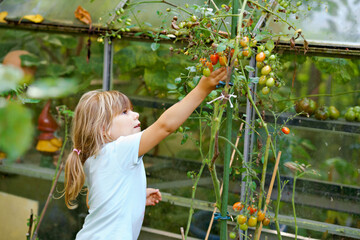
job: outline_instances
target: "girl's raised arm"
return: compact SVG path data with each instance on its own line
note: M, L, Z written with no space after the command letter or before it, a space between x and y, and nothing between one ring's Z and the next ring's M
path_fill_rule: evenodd
M218 82L226 79L227 73L226 68L224 67L216 70L208 77L203 76L196 87L180 101L165 111L155 123L154 123L143 132L140 142L139 152L139 156L143 155L146 153L158 144L166 137L172 133L181 126L192 113L201 103L211 91L215 89Z

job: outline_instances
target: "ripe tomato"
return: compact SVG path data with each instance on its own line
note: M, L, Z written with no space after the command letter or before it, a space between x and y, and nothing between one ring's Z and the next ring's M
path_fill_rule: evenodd
M243 209L244 205L240 202L235 202L237 203L234 203L232 207L234 211L241 211Z
M270 92L270 88L269 88L266 86L261 89L263 90L261 90L264 95L266 95Z
M235 239L236 237L236 233L234 232L230 232L229 235L230 239Z
M206 58L200 58L199 61L202 65L205 65L206 61L207 61Z
M288 127L284 127L280 130L285 134L289 134L290 133L290 129Z
M230 54L231 58L232 58L235 51L235 49L231 49Z
M256 61L259 62L263 62L265 60L265 56L266 57L264 52L261 52L257 54L256 57Z
M203 75L206 77L210 76L211 72L209 68L204 68L203 71Z
M226 56L222 56L220 57L219 58L219 62L221 66L226 66L228 61L227 62L227 57Z
M275 85L275 81L274 78L270 78L272 77L268 78L266 82L266 86L270 88Z
M249 42L249 38L245 36L246 37L243 37L240 41L241 46L243 47L247 47Z
M245 48L242 52L242 56L248 57L250 53L248 49L249 48Z
M208 60L205 65L206 65L206 68L207 66L210 70L211 73L213 71L213 67L212 62L211 64Z
M257 210L254 205L250 205L252 206L248 206L248 209L251 215L255 213Z
M263 226L265 226L269 225L270 221L270 219L266 217L265 217L262 222Z
M241 214L237 216L237 221L240 225L245 223L247 221L247 217L243 215L241 215Z
M271 67L268 65L264 66L261 70L261 74L264 75L268 75L271 71Z
M212 54L211 53L210 58L212 65L216 65L219 59L219 55L216 53L217 54Z
M265 213L264 213L261 211L259 211L257 215L258 216L257 219L258 222L264 221L263 220L265 217Z
M249 227L255 227L257 223L257 217L253 216L251 216L248 221L247 224Z
M242 224L241 223L240 228L241 230L245 231L249 228L248 227L246 223Z

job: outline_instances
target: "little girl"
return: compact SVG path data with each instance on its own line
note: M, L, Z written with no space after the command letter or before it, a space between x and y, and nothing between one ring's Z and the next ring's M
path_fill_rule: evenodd
M68 157L65 168L65 203L69 209L76 207L75 201L84 184L86 175L89 194L88 198L89 208L89 213L86 217L83 227L77 234L76 239L81 240L106 240L113 239L134 240L138 238L143 220L146 205L154 205L162 199L159 191L155 189L146 189L146 177L142 157L150 150L166 137L180 127L196 108L215 87L218 83L226 78L226 68L220 68L212 73L209 77L202 77L198 84L186 97L163 113L158 120L145 130L141 132L139 114L133 111L130 100L122 93L115 91L91 91L82 96L75 110L72 126L72 140L75 147Z

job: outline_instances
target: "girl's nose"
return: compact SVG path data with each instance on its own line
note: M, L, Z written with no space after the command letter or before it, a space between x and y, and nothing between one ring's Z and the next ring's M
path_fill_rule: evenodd
M132 112L134 116L135 119L138 119L139 117L139 113L135 112Z

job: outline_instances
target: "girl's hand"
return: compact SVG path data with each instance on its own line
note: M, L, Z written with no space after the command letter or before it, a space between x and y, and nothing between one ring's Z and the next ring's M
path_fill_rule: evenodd
M146 206L152 205L153 206L160 202L162 199L161 194L159 190L160 189L148 188L146 190Z
M216 85L218 85L220 81L224 81L226 79L227 75L227 68L223 67L214 71L207 77L203 76L200 80L198 85L196 86L201 90L208 92L206 93L209 94L212 90L216 89Z

